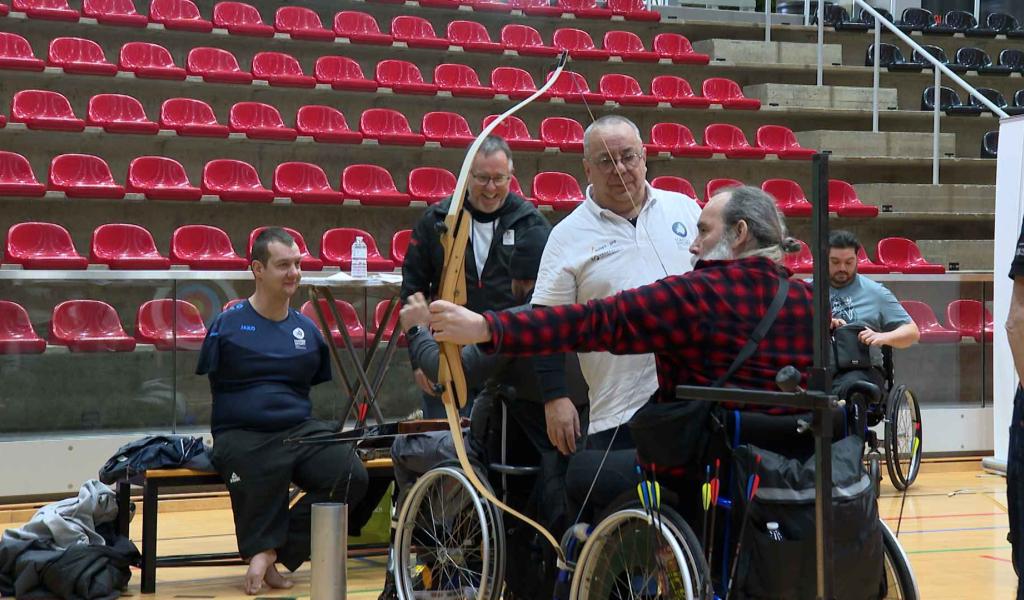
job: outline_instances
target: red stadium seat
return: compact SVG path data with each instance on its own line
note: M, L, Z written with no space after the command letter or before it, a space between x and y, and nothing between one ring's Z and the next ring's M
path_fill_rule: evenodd
M542 151L546 148L545 142L532 137L525 123L519 118L513 115L503 121L497 128L493 130L492 134L502 138L507 142L510 148L515 150ZM482 128L486 128L493 120L497 119L498 115L489 115L482 120Z
M496 92L493 88L482 85L475 71L469 66L460 64L444 63L437 66L434 71L434 83L442 90L448 91L454 96L460 96L486 98L493 98Z
M774 125L763 125L757 130L755 139L757 146L763 148L770 154L775 154L781 159L809 159L815 155L817 150L801 147L793 131L786 127Z
M436 111L424 114L421 124L421 131L427 141L439 142L442 147L468 147L475 139L468 123L464 117L457 113Z
M252 83L252 74L242 71L234 55L225 50L209 47L197 47L189 51L186 62L186 67L188 74L202 77L204 81L210 82L248 84Z
M491 71L491 84L496 93L507 95L510 99L524 99L536 92L537 88L531 75L525 70L515 67L497 67Z
M564 152L583 152L583 143L584 129L581 124L573 119L564 117L547 117L540 123L540 137L546 146L558 148Z
M39 354L45 351L46 342L35 333L28 315L23 307L13 302L0 300L0 354Z
M212 22L202 18L198 7L190 0L151 0L149 10L149 18L152 22L162 24L165 28L170 29L204 32L210 32L213 28Z
M701 204L702 208L705 205L720 191L727 188L739 186L744 186L743 182L735 179L727 178L716 178L708 181L705 186L705 193L703 202Z
M352 43L386 45L393 45L393 36L381 32L377 23L372 15L357 11L339 11L334 18L334 30L337 35L349 39Z
M135 77L178 80L184 80L187 75L186 70L176 65L169 51L161 45L144 42L130 42L123 45L120 52L119 65L120 70L134 73Z
M493 41L484 25L475 21L457 20L449 23L447 27L447 36L450 43L461 47L466 51L500 53L504 52L504 46L500 43Z
M336 32L324 28L323 24L318 14L310 8L302 6L282 6L275 12L275 29L279 32L289 34L291 38L296 39L319 41L334 41Z
M768 179L762 183L761 189L773 197L779 210L787 217L810 217L813 209L804 192L797 182L787 179Z
M421 17L409 15L399 15L392 19L390 31L394 39L405 43L411 48L425 48L448 49L450 43L448 39L437 36L430 22Z
M280 227L293 238L300 252L300 265L303 271L321 271L323 268L323 262L309 253L308 247L302 235L297 230L287 227ZM268 227L264 226L255 229L250 233L246 255L251 261L252 255L252 248L257 237Z
M304 73L300 64L294 57L286 53L274 52L259 52L252 58L252 73L253 79L266 81L272 86L279 86L313 88L316 84L316 78Z
M655 36L652 45L654 51L659 53L661 57L671 59L674 64L686 64L705 65L710 62L710 55L694 52L691 43L685 36L674 33L660 33Z
M556 56L560 53L557 48L544 44L539 32L531 26L516 24L508 24L501 29L501 42L505 49L514 51L523 56Z
M348 165L342 172L341 187L346 198L358 199L361 204L375 206L408 206L411 200L410 194L399 192L396 187L389 171L380 166L365 164Z
M83 0L82 9L83 15L94 19L101 24L124 26L147 27L149 20L147 16L138 14L133 0Z
M981 301L962 299L952 301L947 307L947 319L951 328L959 333L963 337L972 337L979 343L992 341L994 332L993 317Z
M644 0L607 0L607 7L612 10L614 15L623 17L628 20L645 21L661 21L661 14L657 11L648 9Z
M868 274L885 274L890 273L890 269L886 266L875 263L869 258L865 250L862 246L857 253L857 268L859 273Z
M958 331L947 328L940 323L935 313L927 303L910 300L903 300L899 302L911 317L920 330L920 343L958 343L962 336Z
M69 232L59 224L37 222L16 223L9 228L3 263L19 265L27 269L44 269L81 270L87 268L88 260L77 253Z
M785 266L795 273L811 273L813 270L813 256L807 244L798 240L800 250L795 253L785 253L783 258Z
M315 63L314 72L316 80L321 83L329 84L336 90L377 91L378 83L365 77L359 64L350 57L332 56L320 56Z
M510 0L510 4L515 8L520 9L526 16L547 16L560 17L563 13L568 11L560 6L552 6L548 0Z
M201 270L244 270L249 264L246 259L236 254L227 233L216 227L205 225L186 225L176 229L172 234L170 256L172 263L176 265L185 265L192 269Z
M11 7L14 11L24 12L29 18L74 22L79 20L80 13L69 6L67 0L13 0Z
M425 202L429 204L434 204L451 196L454 191L457 181L455 176L448 170L437 167L417 167L410 171L408 177L408 192L412 199Z
M474 11L483 12L491 12L510 13L514 8L511 2L504 0L463 0L463 4L471 5Z
M698 199L698 195L690 182L684 178L673 176L660 176L654 178L651 182L652 187L663 190L679 193L696 200Z
M602 105L605 101L603 94L591 92L586 80L581 74L570 71L563 71L554 85L545 93L544 97L559 97L568 102L594 104Z
M910 274L940 274L945 273L945 268L941 265L928 262L921 254L920 250L914 242L908 239L896 237L881 239L877 245L876 254L879 263L889 268L891 271Z
M344 195L340 192L333 190L323 169L317 165L303 162L289 162L280 164L275 168L273 184L273 190L277 196L290 198L294 203L303 204L341 204L344 200Z
M391 88L396 93L435 95L438 89L438 85L425 83L418 67L413 63L406 61L389 59L380 61L377 65L375 71L375 77L379 85Z
M430 7L454 9L458 9L462 2L462 0L417 0L418 4L423 7Z
M222 1L215 4L213 12L213 24L217 27L225 29L232 35L243 35L263 37L273 37L275 33L275 28L264 23L262 16L256 8L246 3L229 1Z
M23 37L14 33L0 32L0 68L5 69L36 71L44 71L45 63L40 59L36 58L29 42Z
M599 8L597 4L596 0L558 0L558 4L564 11L573 13L576 17L593 18L610 19L613 15L613 11L608 8Z
M365 138L375 139L381 144L415 146L422 146L426 140L424 135L412 131L406 117L400 112L390 109L366 109L360 117L360 130Z
M391 243L390 256L396 267L400 267L403 263L411 240L412 230L407 229L397 231L393 236Z
M394 265L391 260L383 257L378 250L376 243L372 236L364 230L349 228L334 228L324 232L321 244L321 257L326 265L337 266L344 270L351 270L351 248L357 236L361 236L367 247L367 271L394 271Z
M366 341L366 333L354 307L345 300L335 300L335 306L341 318L344 322L353 346L358 348L364 346ZM336 345L344 345L344 336L339 330L336 322L327 300L320 298L319 302L324 319L329 329L332 333L332 337ZM315 323L320 323L316 310L310 300L302 305L300 312Z
M125 333L115 309L105 302L94 300L70 300L58 304L53 310L50 326L50 341L54 344L66 346L73 352L132 352L136 346L136 341Z
M763 159L766 154L764 149L750 146L743 132L737 126L726 124L711 124L706 127L704 137L705 144L713 149L714 153L723 153L727 158L742 159Z
M141 103L132 96L117 94L98 94L89 99L86 122L88 126L102 127L105 131L113 133L155 134L159 131L160 126L148 118Z
M555 49L568 51L571 58L578 60L607 60L611 55L607 49L598 49L590 35L581 29L571 28L561 28L554 31L552 40Z
M684 125L676 123L657 123L651 127L650 143L644 145L649 152L668 152L675 156L680 156L696 158L709 158L713 155L713 151L710 147L698 144L690 129Z
M178 135L189 136L220 137L229 137L229 128L225 125L219 123L211 107L203 101L187 98L172 98L163 102L161 109L160 128L174 130Z
M270 105L257 102L240 102L233 105L229 114L229 127L232 132L243 133L250 139L260 139L295 140L298 134L294 128L287 127L277 109Z
M878 207L865 205L860 201L853 186L845 181L829 179L829 210L837 213L840 217L853 218L872 218L877 216L879 212Z
M296 129L299 135L311 136L315 140L319 142L348 143L360 143L363 137L361 133L350 129L343 113L333 107L322 105L307 105L299 108L296 118Z
M14 94L11 103L10 121L23 123L30 129L73 131L79 132L84 130L86 122L76 117L66 97L57 92L38 90L22 90Z
M632 32L616 30L606 32L603 39L603 47L613 56L617 56L627 61L648 62L658 62L662 56L657 52L647 50L639 36Z
M144 194L147 199L174 200L199 200L202 195L201 189L192 185L184 168L180 163L170 158L159 156L144 156L133 159L129 165L127 181L127 192Z
M400 323L400 305L394 308L388 323L382 324L389 302L388 300L382 300L376 305L374 313L374 323L375 331L371 339L376 337L378 333L382 335L382 341L386 342L390 341L396 328ZM400 331L397 343L399 347L407 347L408 343L404 331ZM397 232L396 235L403 232Z
M525 200L536 206L537 204L537 200L527 195L523 190L517 178L513 175L510 182L510 192L514 193L521 197Z
M258 174L253 166L243 161L228 159L211 160L204 166L202 184L203 193L207 195L216 195L223 201L258 202L272 202L274 198L274 192L263 187Z
M166 299L149 300L139 307L136 318L136 331L135 336L138 343L153 344L158 351L183 350L200 350L207 332L200 312L194 305L184 300Z
M62 192L69 198L98 198L121 199L125 193L125 188L115 182L107 163L99 157L85 154L64 154L53 158L50 165L48 180L48 189Z
M712 104L719 104L726 109L733 109L756 110L760 108L761 104L760 100L745 97L738 84L734 81L724 78L707 78L702 85L702 94L710 100Z
M46 186L38 182L30 164L24 156L13 152L5 151L0 151L0 196L13 196L40 197L45 195Z
M586 199L576 179L569 174L558 172L540 172L533 178L533 194L539 204L548 205L557 210L573 210Z
M114 223L101 225L94 230L91 240L89 262L106 265L111 269L164 270L170 268L170 260L159 253L151 233L142 226L131 224Z
M0 16L6 16L9 14L9 10L10 10L8 5L1 3L0 4Z
M600 78L599 89L606 99L613 101L621 105L656 106L659 102L658 98L649 94L644 94L639 83L631 76L623 74L605 74Z
M661 102L666 102L676 108L708 108L712 102L706 98L695 95L689 83L683 78L671 75L660 75L653 78L651 82L651 94Z

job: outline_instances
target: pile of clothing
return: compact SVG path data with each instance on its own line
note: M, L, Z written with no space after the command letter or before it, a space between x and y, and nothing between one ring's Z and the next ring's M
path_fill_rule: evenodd
M19 529L7 529L0 538L0 595L21 598L51 598L55 596L68 600L116 599L126 587L131 577L130 566L139 565L140 555L135 545L117 530L118 509L115 492L98 480L90 480L83 485L77 497L63 500L41 507L28 523Z

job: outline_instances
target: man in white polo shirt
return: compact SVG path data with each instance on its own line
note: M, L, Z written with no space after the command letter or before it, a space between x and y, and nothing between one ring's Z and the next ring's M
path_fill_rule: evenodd
M680 194L656 189L647 184L646 153L638 127L626 117L611 115L596 120L585 131L583 165L589 184L584 202L553 228L544 251L532 301L534 305L550 306L585 302L651 283L667 276L691 271L690 246L696 236L700 209L695 200ZM579 354L583 374L589 387L590 411L587 444L588 448L627 448L633 445L627 427L621 427L649 398L657 388L655 362L652 354L618 356L603 352ZM534 359L544 392L547 431L552 443L564 454L574 453L581 434L577 410L567 396L562 356Z

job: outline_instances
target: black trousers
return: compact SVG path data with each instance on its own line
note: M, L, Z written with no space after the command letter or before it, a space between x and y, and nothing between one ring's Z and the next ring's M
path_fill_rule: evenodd
M1008 540L1012 547L1012 559L1014 568L1018 576L1017 600L1024 600L1024 583L1020 579L1024 572L1024 389L1018 387L1014 399L1013 415L1009 430L1009 442L1006 471L1007 495L1007 504L1009 523Z
M343 502L349 504L349 535L358 535L386 490L388 481L370 483L366 470L350 444L285 444L283 440L337 431L336 423L309 420L287 430L276 432L230 430L218 434L215 438L211 459L229 490L239 552L244 559L263 551L276 550L279 562L292 572L310 557L311 505L320 502ZM306 494L289 510L289 483L298 485Z

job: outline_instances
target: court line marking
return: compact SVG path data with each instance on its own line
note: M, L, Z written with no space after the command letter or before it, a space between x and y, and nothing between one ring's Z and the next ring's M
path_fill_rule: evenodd
M966 548L935 549L913 550L906 551L907 554L923 554L942 553L965 552L995 550L1008 550L1012 548L1008 545L1003 546L978 547Z
M950 514L930 515L910 516L904 515L903 520L916 520L929 519L952 518L966 517L989 516L1004 516L1005 512L987 512L983 513L970 513ZM897 516L886 517L882 517L883 520L890 521L895 521L899 520L898 514Z
M1010 559L1002 558L989 555L980 555L981 558L989 559L994 561L1010 563L1012 564L1012 560Z
M980 527L952 528L948 528L924 530L902 530L900 534L924 534L950 532L969 531L995 530L1008 529L1008 523L1007 525Z

